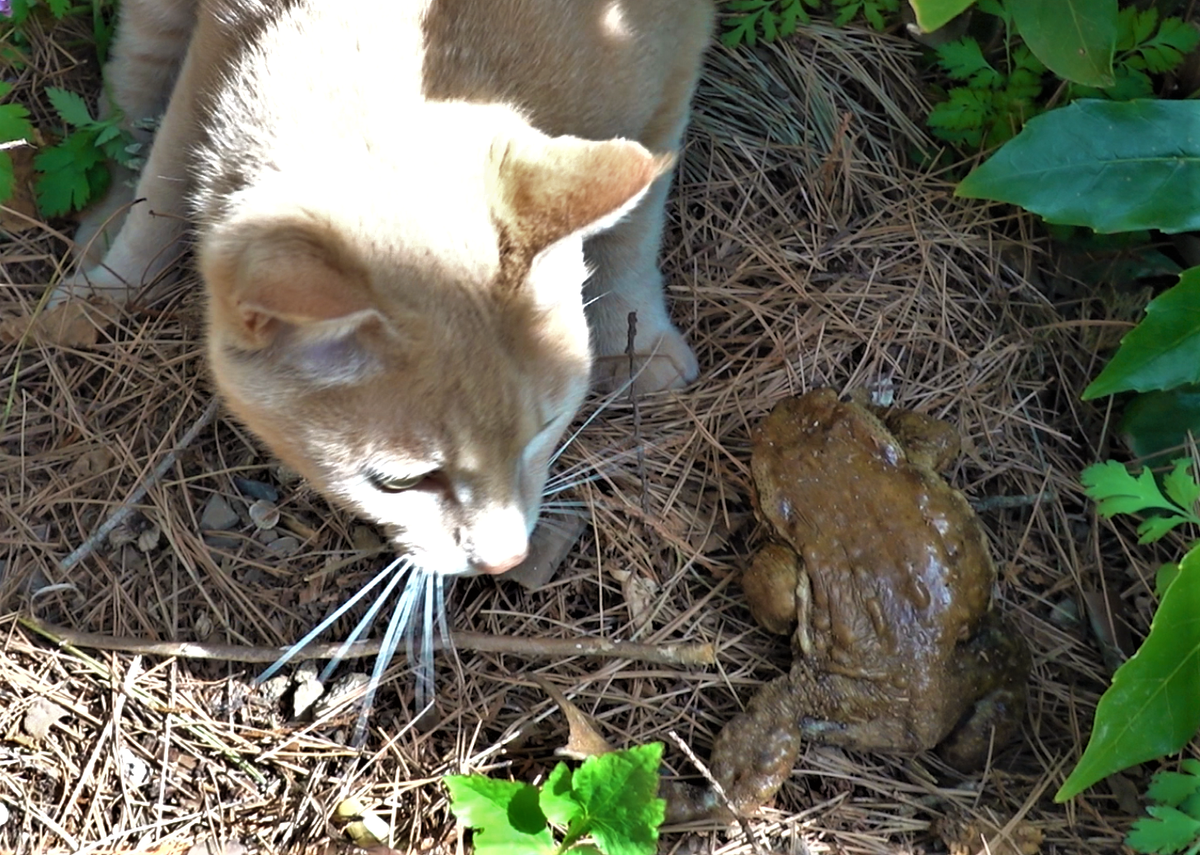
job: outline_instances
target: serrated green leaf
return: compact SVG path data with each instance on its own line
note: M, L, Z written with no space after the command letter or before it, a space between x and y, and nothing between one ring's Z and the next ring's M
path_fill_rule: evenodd
M46 95L63 121L76 129L91 126L94 122L86 102L79 94L64 89L53 87L46 87Z
M1178 852L1196 842L1200 837L1200 820L1191 817L1173 807L1159 806L1151 806L1146 809L1152 819L1139 819L1133 825L1126 839L1126 844L1142 852L1158 855L1167 855Z
M1164 477L1163 483L1167 496L1183 509L1189 512L1194 512L1197 500L1200 500L1200 486L1191 475L1192 460L1184 458L1174 461L1173 470Z
M922 32L929 33L941 28L967 9L974 0L910 0L910 4L915 14L918 26Z
M1153 32L1157 24L1157 11L1153 6L1143 12L1135 6L1127 6L1119 10L1117 21L1117 35L1115 47L1117 51L1127 51L1146 40Z
M47 5L54 17L59 20L65 17L71 9L72 0L46 0Z
M1164 805L1176 807L1182 803L1195 793L1200 792L1200 777L1185 772L1162 771L1155 774L1146 792L1146 797L1151 801Z
M1128 102L1081 100L1031 119L1021 133L965 178L955 191L958 196L1016 203L1054 223L1084 225L1104 233L1154 227L1172 233L1200 228L1200 101L1169 101L1143 100Z
M1116 83L1112 86L1102 91L1105 96L1116 101L1126 101L1153 96L1153 84L1148 75L1137 69L1123 66L1115 70Z
M1200 547L1195 547L1181 559L1179 575L1167 590L1152 621L1150 631L1138 651L1114 673L1111 685L1099 701L1088 746L1074 769L1054 798L1058 802L1068 799L1108 775L1125 768L1178 751L1195 736L1200 724L1200 605Z
M665 816L665 801L656 797L659 782L658 771L662 753L661 742L588 758L574 774L573 788L588 820L588 831L607 855L655 855L659 828Z
M7 142L19 140L30 140L33 136L33 130L27 109L22 105L16 103L0 105L0 142Z
M1118 0L1010 0L1008 5L1019 33L1032 52L1051 70L1060 77L1081 84L1102 87L1110 86L1114 82L1112 66L1117 34Z
M549 821L558 826L565 828L571 825L581 813L582 808L574 796L572 789L572 772L565 763L560 762L550 774L541 790L539 801L539 806Z
M1143 468L1138 477L1132 476L1123 464L1110 460L1087 467L1081 474L1081 481L1087 496L1097 503L1097 511L1107 519L1117 514L1134 514L1151 509L1178 510L1161 493L1153 473L1148 467Z
M980 46L974 38L966 37L938 46L936 50L939 64L951 78L961 80L974 80L977 88L991 88L999 85L1003 78L983 55Z
M1139 52L1145 60L1147 69L1153 73L1162 73L1172 70L1182 62L1184 55L1193 51L1200 42L1200 31L1182 19L1171 17L1163 20L1157 34L1139 46Z
M1137 532L1139 536L1138 543L1143 545L1155 542L1180 525L1190 522L1188 517L1177 514L1170 514L1149 516L1138 525Z
M1147 305L1145 318L1122 338L1119 349L1097 377L1083 392L1082 398L1086 400L1130 390L1145 392L1170 389L1188 384L1200 383L1200 267L1193 267L1181 273L1177 284L1161 294Z
M538 805L539 797L538 789L528 784L493 779L480 775L453 775L443 778L451 797L451 811L459 822L475 829L474 842L476 855L550 855L557 850L544 815Z

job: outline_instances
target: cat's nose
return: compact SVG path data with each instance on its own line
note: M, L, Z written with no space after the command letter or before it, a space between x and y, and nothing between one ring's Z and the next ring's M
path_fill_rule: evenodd
M498 561L481 562L476 565L478 570L484 574L493 575L498 575L512 569L524 561L528 554L528 547L520 552Z

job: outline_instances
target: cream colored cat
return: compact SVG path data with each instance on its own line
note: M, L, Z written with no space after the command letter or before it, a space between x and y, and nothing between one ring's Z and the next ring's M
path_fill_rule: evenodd
M79 239L101 263L61 288L58 297L94 289L121 294L159 276L175 257L188 219L196 223L196 255L208 295L210 368L231 409L280 456L331 498L391 527L396 543L428 571L501 573L523 560L539 509L549 458L583 400L592 368L609 381L627 373L627 315L637 312L636 353L647 361L637 381L642 390L678 388L697 376L696 359L666 315L656 259L669 180L714 11L706 0L124 0L108 76L112 96L128 123L166 111L135 194L117 189L83 227Z

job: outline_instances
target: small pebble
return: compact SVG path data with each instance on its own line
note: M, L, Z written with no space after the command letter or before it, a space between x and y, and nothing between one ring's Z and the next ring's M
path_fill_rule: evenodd
M241 493L250 498L274 503L279 501L279 494L277 489L269 483L247 479L235 476L233 480L234 484Z
M260 499L251 504L249 511L249 516L257 528L261 530L267 530L274 529L280 522L280 513L278 509L271 501Z
M361 694L370 679L367 674L359 672L350 672L335 680L331 683L328 690L317 702L314 708L314 716L320 718L344 702L347 697L357 694L361 696L352 704L347 709L354 709L361 705L363 698Z
M256 532L255 539L262 544L267 545L277 540L281 537L278 532L273 529L267 529Z
M296 553L301 547L301 543L297 538L289 536L284 536L266 545L268 551L277 556L282 557L287 557Z
M215 535L204 535L203 540L206 545L218 549L236 549L240 543L239 539Z
M301 480L302 476L292 468L282 463L278 463L271 466L269 470L278 483L283 486L290 486L297 483Z
M200 520L201 529L211 531L224 531L234 528L238 523L238 515L224 498L218 494L212 494L206 504Z
M293 718L301 718L316 702L324 692L323 684L314 677L297 682L293 695Z
M273 704L281 698L291 683L291 678L286 675L277 675L262 683L258 686L259 698L264 703Z

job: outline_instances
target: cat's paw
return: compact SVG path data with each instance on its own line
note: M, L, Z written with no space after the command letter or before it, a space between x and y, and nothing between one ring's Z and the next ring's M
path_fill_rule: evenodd
M698 377L699 367L695 356L683 336L669 324L660 334L643 340L641 335L637 337L633 359L626 353L598 353L593 372L593 384L603 392L612 392L629 382L632 367L634 393L639 394L684 388Z
M81 270L63 279L51 292L45 304L48 309L74 299L84 299L95 296L100 296L113 303L122 304L127 302L131 292L128 284L104 267L98 267L87 271Z

